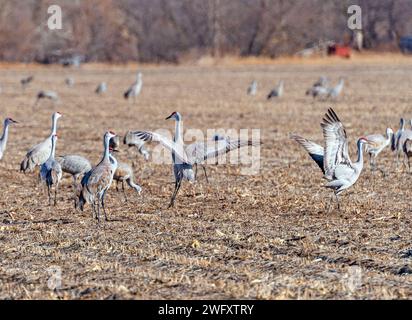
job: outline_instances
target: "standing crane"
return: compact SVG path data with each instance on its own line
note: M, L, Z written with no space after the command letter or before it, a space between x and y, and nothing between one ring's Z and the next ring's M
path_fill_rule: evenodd
M376 158L381 151L386 147L390 145L390 144L393 139L393 131L391 128L387 128L386 131L386 137L381 134L374 134L365 136L365 137L368 141L365 148L365 152L369 155L370 165L371 169L374 170L377 168L376 163ZM385 175L385 174L383 170L378 168L381 172Z
M29 76L27 77L20 80L20 81L23 91L24 91L29 84L34 80L34 76Z
M290 136L306 150L322 171L327 182L324 186L333 190L340 211L340 205L338 196L345 190L351 187L358 179L363 168L363 145L369 142L365 137L359 138L357 142L358 156L356 162L352 162L348 153L348 140L345 128L332 108L329 108L323 119L321 125L325 142L325 149L316 143L297 135Z
M46 184L48 192L49 205L51 205L51 189L54 185L54 207L57 203L57 194L59 183L62 177L62 169L58 161L56 161L54 157L55 155L55 151L57 140L57 135L52 135L51 141L52 143L51 151L48 159L41 166L39 176L40 180Z
M336 99L341 93L343 89L344 85L344 79L340 77L339 82L335 87L330 88L328 94L328 98L331 98Z
M133 102L135 103L136 102L136 98L141 92L143 84L142 75L142 74L140 71L137 75L136 81L132 84L126 92L124 92L124 98L128 100L131 98L133 98Z
M75 83L75 82L74 78L70 77L67 77L65 80L65 84L69 87L73 87Z
M284 90L284 83L282 79L278 84L276 88L275 88L268 94L267 99L268 100L272 99L273 98L278 97L278 98L282 97Z
M239 139L235 140L219 140L212 143L196 142L186 146L183 141L182 116L177 112L173 112L166 120L171 119L175 119L175 135L173 141L157 133L144 131L136 131L135 134L141 139L148 142L153 141L159 142L172 153L173 168L175 179L175 188L170 201L169 208L174 206L176 196L181 186L182 181L185 179L192 183L195 182L195 176L193 170L193 165L196 163L200 163L210 158L214 158L244 146L253 146L260 145L248 140L243 140Z
M96 87L95 92L95 93L100 95L106 92L107 90L107 86L106 82L102 82Z
M404 118L401 118L400 120L400 124L399 128L393 136L392 142L391 145L391 150L396 153L395 154L396 163L396 167L398 167L399 161L399 157L402 152L402 147L399 143L399 140L402 134L405 130L405 122Z
M42 142L36 145L29 150L21 163L20 167L20 171L23 171L24 173L32 171L35 167L43 164L48 158L50 154L52 146L52 135L56 135L57 129L57 123L58 119L63 115L59 112L55 112L52 116L52 126L50 135Z
M75 196L78 189L78 178L91 170L92 166L89 160L79 155L71 154L67 154L69 155L60 156L56 158L56 159L60 165L63 172L72 175L73 179L73 185Z
M105 196L112 183L114 174L117 167L117 161L110 153L109 140L117 135L111 131L105 133L103 140L104 142L104 150L102 159L97 166L96 166L84 176L81 182L82 188L77 203L77 207L83 211L85 202L91 204L93 209L93 215L100 223L100 206L102 208L106 222L108 220L105 208Z
M329 82L327 78L325 76L321 76L318 81L317 81L313 84L311 88L310 88L306 91L306 95L312 95L313 98L318 98L316 97L324 98L328 95L329 91L328 86Z
M247 90L247 94L250 95L255 96L257 94L258 84L256 80L253 80L249 86Z
M3 157L6 149L8 139L9 125L12 124L19 123L11 118L6 118L4 121L3 133L0 139L0 161Z

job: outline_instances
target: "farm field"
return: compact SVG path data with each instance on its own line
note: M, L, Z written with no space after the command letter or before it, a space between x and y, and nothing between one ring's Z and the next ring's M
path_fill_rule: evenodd
M123 91L133 82L137 68L124 66L86 65L78 69L13 65L0 67L0 119L10 116L21 123L10 128L7 150L0 164L0 299L403 299L412 297L412 194L409 186L411 177L403 167L395 168L393 155L388 148L376 160L387 172L386 176L371 171L365 157L365 168L355 186L341 196L341 212L335 208L328 213L326 208L332 192L321 187L325 182L319 169L302 148L288 137L293 132L322 143L321 119L329 107L333 107L345 126L350 140L351 159L356 159L356 139L362 135L385 132L386 126L398 130L400 116L412 119L412 61L386 59L378 62L362 63L347 62L302 64L293 62L273 65L142 66L144 87L135 105L123 99ZM164 121L174 110L182 113L185 129L260 129L261 142L259 174L245 176L237 165L208 165L209 184L200 168L196 185L184 182L174 208L167 209L174 185L171 165L146 161L134 150L122 145L117 159L134 165L135 179L144 189L140 196L127 187L128 203L112 185L106 201L110 221L96 225L89 205L80 213L73 206L71 176L64 175L56 207L49 207L45 191L37 183L37 173L20 174L19 165L28 149L49 135L51 113L59 110L63 115L58 124L57 155L76 153L87 157L96 165L102 154L102 136L109 128L121 136L128 130L174 129L174 121ZM341 76L346 81L342 96L336 101L316 101L304 93L320 75L327 75L335 84ZM40 89L55 90L62 100L56 105L43 100L33 109L36 94ZM266 96L279 80L285 81L285 94L280 100L266 101ZM51 268L61 270L61 288L50 290ZM246 88L254 78L259 84L257 97L246 96ZM34 82L22 93L19 81L27 75L34 75ZM108 91L100 97L93 91L100 81L107 81ZM69 76L76 80L72 89L63 82Z

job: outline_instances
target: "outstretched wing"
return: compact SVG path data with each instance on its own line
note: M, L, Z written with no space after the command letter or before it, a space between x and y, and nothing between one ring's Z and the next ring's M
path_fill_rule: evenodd
M139 139L140 139L146 142L148 142L155 141L160 143L169 150L173 153L176 158L176 162L187 163L188 163L188 159L182 144L182 146L181 146L173 141L157 133L144 131L135 131L131 133L135 134Z
M324 148L316 143L294 134L293 134L289 137L299 143L308 153L311 157L317 164L319 166L323 173L325 173L324 166Z
M198 142L188 145L185 149L190 164L200 163L208 159L217 157L224 154L239 148L247 146L258 146L262 143L249 140L233 139L234 140L226 139L222 140L203 142Z
M332 108L329 108L323 119L322 125L325 144L324 163L325 177L329 179L333 178L334 172L337 165L344 164L351 166L352 164L348 154L348 143L346 131L343 125L336 114Z

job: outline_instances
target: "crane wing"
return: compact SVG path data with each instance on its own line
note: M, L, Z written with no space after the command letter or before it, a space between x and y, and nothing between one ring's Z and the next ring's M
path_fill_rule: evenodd
M317 164L319 166L323 173L325 173L324 166L324 148L316 143L306 139L300 136L293 134L289 137L299 143L308 153L311 157Z
M325 174L325 178L329 179L333 178L335 169L337 165L344 164L351 166L352 164L348 154L348 143L346 131L343 125L336 114L332 108L329 108L323 119L322 125L325 143L324 166Z
M185 163L189 163L188 158L184 149L183 145L181 146L173 141L157 133L144 131L136 131L132 133L134 134L140 139L146 142L150 142L153 141L161 143L162 145L172 152L173 155L177 158L177 162Z
M236 149L246 146L258 146L262 143L258 142L253 142L250 140L243 140L239 139L235 140L223 139L225 140L210 141L206 142L198 142L188 145L185 149L190 164L198 163L202 162L210 158L214 158L229 152Z

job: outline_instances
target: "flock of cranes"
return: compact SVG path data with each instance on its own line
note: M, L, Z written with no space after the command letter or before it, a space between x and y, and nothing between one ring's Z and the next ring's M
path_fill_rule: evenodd
M340 78L338 83L334 86L330 86L330 80L324 76L321 76L318 81L317 81L306 91L306 95L311 95L314 99L318 98L322 100L331 99L337 99L341 94L343 90L344 86L344 79ZM275 88L272 89L267 96L267 101L275 98L281 98L284 93L284 81L280 80ZM256 96L258 89L258 84L256 80L253 80L247 89L247 94L251 96Z
M57 132L58 122L62 114L56 111L51 118L51 130L48 137L28 150L20 165L20 170L25 173L34 171L39 166L39 180L47 189L49 205L56 205L59 186L63 173L70 174L73 179L74 207L83 211L85 204L89 204L92 208L94 218L100 222L102 213L107 221L107 214L105 206L105 195L115 180L117 189L120 182L126 202L125 182L139 195L143 189L135 182L133 170L129 164L118 161L116 157L120 143L119 136L108 130L103 137L103 150L100 162L94 166L85 157L75 154L56 156L58 137ZM405 120L401 118L399 130L395 133L388 127L385 135L377 134L362 136L357 141L357 157L355 162L350 159L348 148L348 138L343 124L333 109L329 108L321 124L324 140L323 146L293 133L290 137L303 147L320 168L327 182L324 187L331 189L340 209L339 195L357 182L363 169L363 153L369 154L371 170L379 169L376 164L376 158L388 146L395 152L397 164L402 153L410 166L409 160L412 156L412 120L410 129L405 129ZM196 181L198 164L202 166L207 180L205 161L243 147L254 147L262 145L260 141L236 139L215 135L212 141L203 141L185 144L183 138L182 115L178 112L174 112L165 119L175 121L175 132L172 140L158 133L140 130L136 131L127 131L122 142L129 147L134 147L146 161L150 160L150 152L146 147L146 143L157 142L170 151L173 160L174 190L170 198L169 207L173 207L184 179L192 183ZM342 91L344 83L342 78L336 86L329 87L329 79L322 77L306 92L314 97L337 98ZM135 81L124 94L124 98L135 100L142 90L142 74L138 73ZM3 133L0 139L0 161L6 149L10 125L19 122L7 117L4 121ZM266 98L270 99L283 97L284 83L282 79ZM36 99L47 98L53 100L58 99L58 95L48 91L40 91ZM257 95L258 82L253 80L247 91L248 95ZM107 84L102 81L96 89L96 93L101 94L107 90ZM29 77L21 80L23 90L35 78ZM73 86L75 81L71 78L65 79L66 85Z

